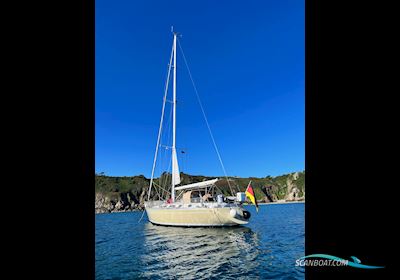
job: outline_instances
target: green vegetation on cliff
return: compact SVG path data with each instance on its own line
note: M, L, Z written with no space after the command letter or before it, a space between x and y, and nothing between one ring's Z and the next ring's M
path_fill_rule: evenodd
M273 177L269 176L262 178L251 177L247 178L229 177L229 181L234 192L239 191L244 191L251 179L257 199L267 201L285 199L290 199L290 193L296 192L296 198L304 197L305 193L305 172L303 171ZM108 197L112 200L117 200L123 194L131 194L138 200L142 193L147 191L150 180L146 178L142 175L129 177L113 177L102 174L96 174L95 179L95 192ZM189 184L215 178L216 177L197 176L181 173L182 184ZM230 195L229 187L224 177L219 177L222 179L216 184L219 190L226 195ZM161 180L165 181L168 186L168 174L163 174ZM156 178L156 182L159 182L160 178Z

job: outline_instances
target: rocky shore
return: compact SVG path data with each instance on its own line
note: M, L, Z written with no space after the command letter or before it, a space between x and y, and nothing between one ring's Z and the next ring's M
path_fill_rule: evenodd
M120 193L117 197L113 198L108 195L101 193L96 193L95 200L95 213L103 213L122 212L144 210L144 197L145 191L143 190L142 194L137 198L132 192L124 193Z

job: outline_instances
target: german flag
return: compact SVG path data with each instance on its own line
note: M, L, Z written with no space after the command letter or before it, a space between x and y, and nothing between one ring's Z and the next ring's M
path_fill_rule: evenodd
M258 206L257 201L254 190L253 189L251 185L251 181L250 181L246 189L245 193L247 198L255 205L256 209L257 213L258 211Z

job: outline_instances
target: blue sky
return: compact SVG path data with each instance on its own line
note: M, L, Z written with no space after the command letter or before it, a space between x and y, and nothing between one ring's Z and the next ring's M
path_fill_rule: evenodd
M95 15L95 78L95 166L96 172L102 172L114 176L150 175L156 142L162 103L163 90L172 43L171 25L182 34L181 42L228 175L245 177L249 176L262 177L304 170L305 148L305 114L304 1L232 1L222 0L164 1L96 0ZM178 52L177 106L177 147L186 149L186 154L179 154L181 172L220 177L223 173L213 146L180 52Z

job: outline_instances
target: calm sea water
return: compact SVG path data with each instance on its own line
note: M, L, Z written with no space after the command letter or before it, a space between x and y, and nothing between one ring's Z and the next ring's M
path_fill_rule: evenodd
M304 203L299 204L261 205L257 214L253 206L245 206L252 213L251 221L248 225L230 228L186 228L155 226L148 222L146 214L140 223L138 222L143 212L134 212L103 214L96 215L96 238L95 267L97 280L106 279L304 279L304 268L295 267L295 259L304 256Z

